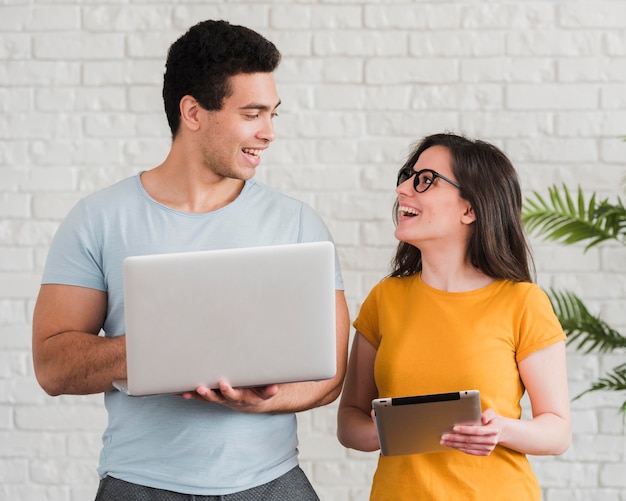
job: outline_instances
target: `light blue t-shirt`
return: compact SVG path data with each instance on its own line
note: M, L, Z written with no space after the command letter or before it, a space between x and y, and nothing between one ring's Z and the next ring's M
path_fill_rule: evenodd
M42 282L80 286L106 291L108 295L107 314L103 328L105 336L118 336L125 332L123 301L122 262L126 256L329 240L333 240L323 221L311 207L253 180L247 181L240 195L230 204L211 213L190 214L177 211L160 204L149 196L136 175L81 200L70 212L58 229L49 251ZM122 480L176 492L200 495L221 495L248 489L273 480L297 465L297 427L295 414L245 414L214 404L170 396L128 397L116 390L104 394L109 419L103 442L98 471L101 477L109 475ZM336 269L336 289L344 289L338 259Z

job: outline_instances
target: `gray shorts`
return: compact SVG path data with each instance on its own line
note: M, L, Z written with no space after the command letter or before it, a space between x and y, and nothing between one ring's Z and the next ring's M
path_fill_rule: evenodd
M95 501L222 501L320 501L308 479L299 466L297 466L282 476L266 484L243 491L226 495L214 495L204 496L184 494L138 485L107 476L101 480L99 486Z

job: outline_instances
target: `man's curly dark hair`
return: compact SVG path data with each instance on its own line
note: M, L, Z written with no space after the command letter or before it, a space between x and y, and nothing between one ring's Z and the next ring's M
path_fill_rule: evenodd
M191 95L207 110L220 110L224 99L230 95L230 77L242 73L272 73L280 63L281 55L275 45L251 29L221 20L208 20L196 24L170 46L167 57L163 88L163 97L166 116L174 138L180 125L179 101L186 95Z

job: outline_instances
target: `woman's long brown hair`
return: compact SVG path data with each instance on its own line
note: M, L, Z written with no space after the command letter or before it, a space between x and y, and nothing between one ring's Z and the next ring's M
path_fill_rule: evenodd
M466 250L468 260L474 266L490 277L518 282L532 282L534 278L534 269L531 252L522 226L521 217L522 198L520 185L515 169L505 154L492 144L479 140L472 140L450 133L429 135L417 144L402 168L413 167L421 154L427 149L434 146L444 146L450 153L453 173L461 187L460 196L471 204L476 217ZM421 250L410 244L400 241L393 259L391 276L396 277L412 275L422 270ZM398 204L396 200L393 216L396 224Z

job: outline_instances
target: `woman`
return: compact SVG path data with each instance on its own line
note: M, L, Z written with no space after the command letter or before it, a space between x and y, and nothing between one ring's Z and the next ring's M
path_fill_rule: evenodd
M425 138L416 148L398 174L394 220L396 224L395 236L399 241L391 275L375 286L366 299L354 324L356 329L344 389L338 411L338 438L344 446L368 452L380 449L371 409L373 398L451 392L467 389L481 390L482 426L458 426L440 438L445 452L380 457L371 492L371 500L541 500L540 488L525 455L554 455L563 453L572 441L566 367L565 336L544 292L532 282L530 254L521 224L521 191L515 170L503 152L486 142L469 140L453 134L437 134ZM521 420L520 399L527 390L532 409L532 418Z

